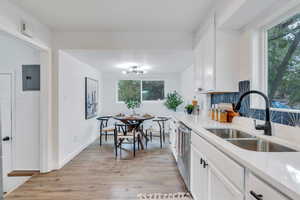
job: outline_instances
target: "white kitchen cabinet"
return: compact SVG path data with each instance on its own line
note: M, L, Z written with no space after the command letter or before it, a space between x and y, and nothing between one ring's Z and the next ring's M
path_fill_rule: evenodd
M203 200L207 199L208 183L208 172L206 168L204 168L202 163L204 159L204 157L196 148L192 146L191 149L191 176L192 174L190 181L191 179L190 185L191 183L191 193L192 193L195 200Z
M247 187L246 196L246 200L289 200L288 198L284 196L276 190L262 181L251 173L250 173L247 179L246 183Z
M196 133L192 132L191 159L191 192L193 196L197 200L244 200L244 169L215 148L199 136Z
M202 33L198 42L194 49L194 72L195 86L197 91L202 92L227 92L238 91L239 69L239 43L240 33L237 31L217 29L215 25L214 18L211 18L206 24L203 28Z
M208 200L242 200L245 198L244 197L243 193L236 188L218 169L218 168L211 163L212 162L207 161L208 163L208 168L207 166L208 174L208 193L209 195Z

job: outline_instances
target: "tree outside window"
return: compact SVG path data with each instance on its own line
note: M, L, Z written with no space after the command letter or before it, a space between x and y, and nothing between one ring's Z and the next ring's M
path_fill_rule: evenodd
M128 99L138 101L140 102L141 96L141 91L140 93L141 87L141 82L138 80L122 80L118 81L118 101L122 102L128 100Z
M123 102L128 99L133 100L140 101L138 102L145 101L150 101L163 100L164 98L164 81L155 81L127 80L119 80L118 83L118 100L119 102Z
M267 31L268 45L268 95L271 101L273 107L277 108L296 109L300 109L300 13L294 16L271 28Z
M164 99L164 81L142 81L142 100L145 101L153 101L160 100Z

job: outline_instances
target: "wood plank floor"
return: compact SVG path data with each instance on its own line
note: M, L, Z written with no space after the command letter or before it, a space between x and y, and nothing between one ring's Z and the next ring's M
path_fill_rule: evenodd
M185 191L184 185L178 171L174 160L168 147L160 149L158 141L149 145L147 150L137 152L136 158L133 158L131 152L124 150L122 154L122 159L115 160L112 145L112 143L107 143L100 147L97 141L83 151L62 169L51 173L34 175L30 180L16 190L6 196L4 200L135 200L138 193L151 193L160 192L164 193L179 192ZM131 150L129 145L124 148Z

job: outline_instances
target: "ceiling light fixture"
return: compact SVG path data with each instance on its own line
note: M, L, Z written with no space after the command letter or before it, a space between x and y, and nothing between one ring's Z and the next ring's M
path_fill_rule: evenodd
M129 69L125 70L122 71L123 74L129 74L142 75L147 73L147 71L141 69L140 67L136 66L131 66Z

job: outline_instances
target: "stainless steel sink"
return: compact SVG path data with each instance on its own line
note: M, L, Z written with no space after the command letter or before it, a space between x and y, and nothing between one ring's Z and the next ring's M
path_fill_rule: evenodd
M232 129L205 129L216 135L219 137L223 138L224 139L230 139L247 138L255 138L255 136L249 134L238 130Z
M252 151L265 152L296 152L296 150L280 145L276 143L271 142L266 140L255 138L251 139L237 140L226 140L229 142L241 148Z
M287 147L282 145L258 138L257 137L239 130L231 129L205 129L211 132L213 134L237 146L243 149L260 152L296 152L296 150Z

